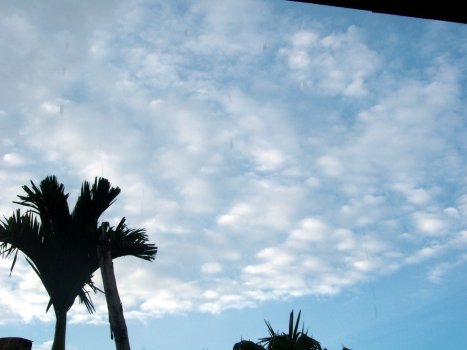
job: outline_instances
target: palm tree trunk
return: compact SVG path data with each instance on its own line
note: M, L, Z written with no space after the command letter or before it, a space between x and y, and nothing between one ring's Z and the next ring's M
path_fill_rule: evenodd
M67 316L67 312L62 310L55 310L56 318L55 332L53 344L51 350L65 350L66 328Z
M104 242L97 246L97 250L98 258L101 271L104 288L108 309L110 326L114 337L117 350L130 350L128 335L126 324L124 317L123 310L118 291L114 272L110 246L110 242Z

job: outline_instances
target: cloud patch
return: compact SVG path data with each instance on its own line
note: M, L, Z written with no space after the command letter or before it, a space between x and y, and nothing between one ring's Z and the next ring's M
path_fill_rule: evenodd
M294 79L308 87L319 94L342 95L347 97L358 98L366 96L369 92L365 81L374 74L380 65L380 59L377 54L368 47L362 39L358 29L354 26L350 26L345 32L339 33L323 34L316 30L300 30L294 33L290 39L290 46L284 47L279 51L279 56L285 59Z

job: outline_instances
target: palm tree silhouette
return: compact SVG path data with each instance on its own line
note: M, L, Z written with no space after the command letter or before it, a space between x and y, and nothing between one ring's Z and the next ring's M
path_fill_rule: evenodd
M154 260L158 247L149 243L144 229L131 229L127 227L123 217L116 227L108 227L106 223L99 223L98 221L103 212L111 206L120 192L120 188L112 186L106 178L96 178L92 187L88 181L83 182L74 210L70 213L67 201L69 194L65 194L64 185L58 182L56 176L47 176L38 187L31 181L31 187L23 186L26 195L18 195L20 201L14 203L30 208L22 214L19 208L11 217L0 220L0 257L13 257L10 275L15 265L19 250L26 256L26 260L39 277L50 297L46 312L53 306L56 317L55 335L52 350L65 350L66 322L67 314L77 296L91 314L95 310L87 286L94 292L99 290L92 280L93 274L99 267L97 248L101 239L102 232L106 232L110 243L112 259L129 255L150 261Z

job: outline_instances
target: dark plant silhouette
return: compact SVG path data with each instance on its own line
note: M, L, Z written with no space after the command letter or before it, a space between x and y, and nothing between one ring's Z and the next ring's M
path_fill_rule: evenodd
M307 331L305 331L303 325L301 331L299 331L299 323L301 314L301 310L299 313L296 321L294 325L294 314L292 309L290 314L289 325L289 329L288 333L276 333L269 322L265 320L269 333L269 337L261 338L258 343L242 340L234 345L233 350L327 350L323 349L318 341L309 336ZM351 350L344 347L343 350Z
M258 344L248 340L242 340L234 345L233 350L264 350L264 347Z
M295 325L294 324L294 314L291 310L289 322L289 332L279 334L274 331L271 325L268 321L265 320L270 336L265 338L260 339L260 343L265 345L267 350L322 350L319 342L311 337L305 332L303 326L301 331L298 331L299 323L301 314L301 310L299 313Z
M85 181L82 186L73 211L70 213L67 201L69 194L65 194L64 185L58 182L56 176L48 176L37 187L31 180L31 187L26 186L22 187L26 194L17 196L21 200L15 203L28 208L24 214L19 209L10 217L0 221L0 257L13 257L10 275L15 265L19 250L26 256L26 260L39 277L50 297L46 312L53 305L56 317L55 335L52 350L65 350L66 322L67 314L77 296L91 314L95 310L87 286L94 292L99 290L92 281L93 273L99 268L97 249L103 227L98 221L103 212L111 206L120 192L119 187L112 187L107 179L96 178L93 185ZM148 237L143 229L131 229L126 226L124 217L117 226L106 228L110 242L112 259L129 255L150 261L154 259L157 251L156 245L148 243Z

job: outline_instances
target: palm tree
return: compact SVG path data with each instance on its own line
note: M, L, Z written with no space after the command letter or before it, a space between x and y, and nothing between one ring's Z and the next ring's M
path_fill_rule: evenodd
M27 207L26 213L21 213L20 208L10 217L0 221L0 257L13 257L10 275L15 265L19 250L25 255L26 260L39 277L50 297L46 312L53 306L56 317L55 335L52 350L65 350L66 322L67 314L77 296L91 314L95 310L87 286L94 292L99 290L92 280L93 274L99 267L97 249L103 230L109 235L112 259L129 255L150 261L154 259L158 248L149 242L144 229L131 229L127 227L123 217L116 227L104 227L104 223L99 223L99 219L103 212L113 204L120 191L119 187L112 187L107 179L96 178L92 187L88 181L83 182L74 210L70 213L67 201L69 194L65 194L64 185L58 182L56 176L50 176L42 180L38 188L31 180L31 188L26 185L22 187L26 194L18 196L20 201L14 203Z
M294 327L294 320L293 309L290 314L289 325L289 332L279 334L274 331L271 325L268 321L264 321L267 325L270 336L265 338L260 339L260 343L265 345L267 350L322 350L320 343L311 337L305 332L303 326L301 331L298 331L299 323L301 314L300 310Z

